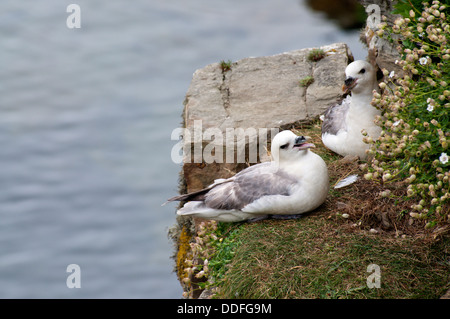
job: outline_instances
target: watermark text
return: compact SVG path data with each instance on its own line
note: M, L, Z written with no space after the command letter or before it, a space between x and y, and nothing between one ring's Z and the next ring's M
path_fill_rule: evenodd
M75 264L71 264L67 266L66 271L66 272L71 273L68 277L67 276L66 283L67 287L71 289L74 288L81 288L81 269L79 265Z
M68 13L72 13L67 17L66 22L67 28L72 29L77 28L75 29L81 28L81 9L79 5L77 4L71 4L67 6L66 11Z
M183 128L178 128L173 130L171 136L171 140L178 140L171 150L171 158L174 163L232 163L257 163L259 159L263 158L267 156L268 148L268 142L272 138L279 132L279 128L226 128L224 133L222 129L215 127L203 129L202 120L195 120L191 129Z

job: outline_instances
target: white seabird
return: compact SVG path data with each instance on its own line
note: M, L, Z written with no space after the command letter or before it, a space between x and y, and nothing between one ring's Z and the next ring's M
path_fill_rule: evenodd
M375 140L380 136L381 128L374 123L374 117L382 112L371 105L373 94L373 90L377 88L376 72L371 64L365 61L358 60L349 64L345 70L346 78L343 90L347 93L352 92L342 102L329 107L324 115L322 126L322 140L325 146L331 150L343 156L350 155L357 156L361 159L366 159L366 151L370 146L363 142L363 136L361 132L363 129Z
M263 219L271 216L281 218L287 218L313 210L319 206L325 201L329 188L329 183L327 166L321 157L309 150L315 144L308 143L305 137L296 135L288 129L279 133L273 138L271 146L271 155L272 161L254 165L245 169L228 179L219 179L206 188L196 192L173 197L167 201L189 201L177 211L177 215L186 215L219 221L236 222L251 219Z

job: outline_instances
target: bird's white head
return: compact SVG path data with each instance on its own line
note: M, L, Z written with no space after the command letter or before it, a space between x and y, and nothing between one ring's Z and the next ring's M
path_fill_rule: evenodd
M376 73L374 67L368 62L362 60L358 60L353 62L348 65L345 71L346 77L345 83L342 89L346 93L351 92L357 94L371 94L376 87Z
M285 130L278 133L273 139L271 145L271 155L273 161L278 162L290 161L294 159L305 155L309 152L309 148L315 147L315 145L307 142L307 138L303 136L299 136L295 135L291 130Z

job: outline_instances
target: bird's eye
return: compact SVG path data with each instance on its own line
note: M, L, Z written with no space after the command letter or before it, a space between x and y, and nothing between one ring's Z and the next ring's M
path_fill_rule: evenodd
M359 73L364 74L366 71L364 68L360 70Z
M288 147L289 143L285 144L280 146L281 149L286 149Z

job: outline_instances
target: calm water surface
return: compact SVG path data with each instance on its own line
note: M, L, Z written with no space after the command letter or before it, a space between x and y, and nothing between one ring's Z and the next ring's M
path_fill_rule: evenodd
M286 51L338 42L347 42L357 58L365 58L365 53L358 41L358 31L342 32L319 14L311 12L301 1L291 0L217 0L53 1L49 0L31 1L1 0L0 9L0 298L180 298L182 291L172 270L172 245L167 237L167 230L175 221L175 204L160 206L167 198L176 194L180 166L171 162L170 152L176 141L170 140L171 131L179 126L184 96L194 71L208 64L222 60L236 60L250 56L271 55ZM66 8L71 2L81 6L81 29L68 29ZM81 269L81 289L69 289L66 285L68 264L78 264Z

